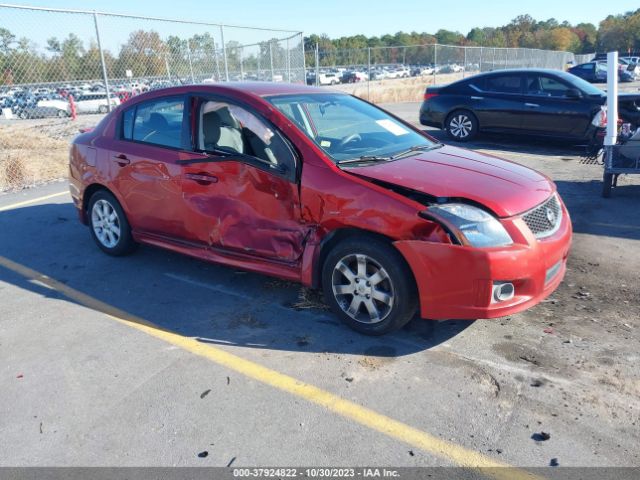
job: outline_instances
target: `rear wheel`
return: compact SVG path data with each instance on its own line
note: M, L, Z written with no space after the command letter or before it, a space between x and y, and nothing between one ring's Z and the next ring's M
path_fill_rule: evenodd
M109 255L118 256L126 255L134 250L136 245L132 237L129 223L123 210L116 198L109 191L101 190L92 195L91 199L89 200L88 213L91 235L99 248Z
M404 259L396 249L377 238L350 238L338 244L329 252L323 266L322 279L325 299L339 318L352 329L367 335L382 335L401 328L414 317L417 307L417 294L412 275Z
M474 114L466 110L457 110L450 114L447 118L445 127L449 137L456 141L465 142L474 138L478 132L478 122Z

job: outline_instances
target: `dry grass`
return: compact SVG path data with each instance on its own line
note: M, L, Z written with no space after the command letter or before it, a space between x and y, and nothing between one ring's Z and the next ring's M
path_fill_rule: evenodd
M29 186L61 178L66 175L68 159L68 141L51 137L39 127L25 127L18 123L0 128L0 191L23 188Z
M404 79L392 79L370 82L370 86L364 83L338 85L330 88L341 90L369 101L373 103L393 103L421 101L426 87L434 84L444 84L453 82L462 78L461 74L444 74L435 76L415 77Z

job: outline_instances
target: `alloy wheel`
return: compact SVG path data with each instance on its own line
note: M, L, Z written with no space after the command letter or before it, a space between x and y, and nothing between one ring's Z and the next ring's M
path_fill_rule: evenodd
M118 244L121 236L121 231L120 220L114 207L106 200L100 198L93 206L91 214L92 221L91 222L93 230L97 238L104 247L113 248Z
M332 290L338 304L343 311L353 319L361 323L374 324L383 321L390 313L394 304L394 288L389 275L383 267L374 259L364 254L352 254L344 257L335 265L332 276Z
M449 122L449 126L451 133L454 137L460 138L464 138L468 137L472 130L473 126L471 119L466 115L460 114L453 117Z

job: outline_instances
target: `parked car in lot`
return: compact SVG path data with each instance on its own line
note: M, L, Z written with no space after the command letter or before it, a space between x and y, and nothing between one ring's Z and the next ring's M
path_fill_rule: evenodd
M209 261L292 280L323 289L327 301L343 322L363 333L377 335L398 329L417 313L428 319L476 319L509 315L535 305L555 290L564 276L571 239L571 221L551 179L512 162L439 143L411 125L358 98L343 93L291 84L251 83L173 87L136 96L109 114L95 129L75 137L70 152L70 191L81 220L86 223L98 247L111 256L131 253L137 242L159 246Z
M76 109L78 113L106 113L108 110L108 102L106 93L84 93L86 94L81 94L74 99L76 104ZM119 96L111 95L110 100L112 107L118 106L120 102Z
M568 72L591 83L606 83L608 74L607 73L607 64L602 62L594 62L596 61L578 65L569 69ZM630 82L634 80L634 76L633 72L628 70L626 65L621 65L618 70L619 81L624 82Z
M20 108L15 112L19 119L24 119L47 118L52 117L56 117L63 118L68 116L68 111L60 109L56 107L40 106L30 106L28 107Z
M332 72L326 73L320 73L318 76L318 81L319 85L336 85L341 82L340 78L341 78L340 74Z
M604 92L575 76L561 71L533 69L519 69L497 71L481 74L444 86L427 87L419 115L421 124L446 130L451 138L458 141L468 141L481 131L505 132L558 137L579 142L593 140L603 124L603 106L606 100Z

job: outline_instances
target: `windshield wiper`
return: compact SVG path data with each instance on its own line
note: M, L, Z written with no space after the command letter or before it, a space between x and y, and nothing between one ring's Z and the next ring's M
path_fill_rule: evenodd
M439 144L427 145L415 146L408 149L404 151L398 153L390 157L392 159L396 159L415 152L422 151L428 151L440 148L444 146L443 144L437 143Z
M386 156L364 155L366 156L361 156L357 158L345 159L335 162L340 165L342 164L363 163L377 162L384 161L388 161L393 159L393 157Z

